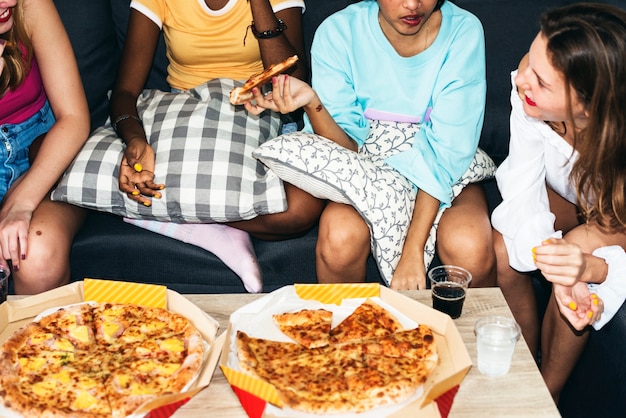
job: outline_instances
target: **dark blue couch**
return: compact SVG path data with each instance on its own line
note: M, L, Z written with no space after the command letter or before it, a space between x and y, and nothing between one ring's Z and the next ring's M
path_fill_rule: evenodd
M116 217L107 214L90 212L85 225L75 239L71 256L73 281L86 277L114 279L164 284L180 293L222 293L245 292L239 278L216 257L198 248L126 224ZM507 154L509 131L509 75L528 48L538 29L538 15L547 8L566 4L572 1L544 0L513 1L509 0L456 0L457 4L473 12L482 20L486 33L488 90L486 115L480 145L499 164ZM115 78L128 15L128 0L55 0L74 47L91 109L93 128L105 122L108 115L107 91L111 88ZM626 385L621 383L626 375L626 308L622 308L617 317L601 331L593 333L587 348L563 393L560 408L565 417L617 417L626 415ZM253 241L264 276L264 290L269 291L294 282L315 282L314 250L317 233L314 229L301 238L279 242ZM308 0L304 19L305 41L309 46L316 27L326 16L352 2L348 0ZM166 89L164 49L162 43L155 57L155 64L146 87ZM484 183L492 209L500 199L494 180ZM380 282L380 277L371 257L368 264L368 281ZM608 1L626 8L626 0ZM542 285L537 288L545 299Z

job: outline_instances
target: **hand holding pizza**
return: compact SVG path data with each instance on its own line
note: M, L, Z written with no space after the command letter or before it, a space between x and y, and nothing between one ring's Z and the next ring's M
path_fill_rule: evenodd
M313 103L319 103L316 92L306 83L296 78L285 75L279 75L272 78L272 91L263 95L258 87L253 88L252 91L255 103L249 101L244 104L247 111L254 114L259 114L265 110L268 109L285 114L292 112L300 108L305 108Z

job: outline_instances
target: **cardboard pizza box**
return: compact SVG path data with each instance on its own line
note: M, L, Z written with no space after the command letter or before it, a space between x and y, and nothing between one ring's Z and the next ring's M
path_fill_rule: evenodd
M184 316L199 330L208 348L200 374L184 392L160 397L144 404L135 411L132 417L143 416L151 410L191 397L209 385L214 371L217 366L224 341L223 337L217 337L219 323L182 295L163 286L106 280L86 279L84 281L76 282L42 293L20 299L10 300L0 305L0 344L4 343L14 331L31 321L37 316L49 309L88 301L120 303L134 303L146 306L161 307Z
M460 384L471 367L472 362L460 334L453 321L449 316L386 287L373 283L364 284L304 285L285 286L235 311L231 317L228 329L223 335L226 339L223 346L220 362L221 369L249 415L275 418L284 416L281 403L274 387L239 370L236 349L234 342L235 330L240 329L247 332L246 327L251 330L250 336L289 341L277 328L257 321L271 321L271 314L313 307L309 305L312 301L317 304L321 303L333 309L344 304L356 306L367 298L373 298L394 313L415 323L428 325L433 331L440 360L438 366L428 378L421 393L403 404L388 408L380 407L368 412L358 414L359 417L382 416L397 418L406 416L437 417L441 416L434 400ZM265 401L261 406L265 410L252 412L249 408L259 408L259 402L254 399ZM246 405L248 398L252 398L251 405ZM259 335L259 329L263 329L263 335ZM272 328L277 331L268 331Z

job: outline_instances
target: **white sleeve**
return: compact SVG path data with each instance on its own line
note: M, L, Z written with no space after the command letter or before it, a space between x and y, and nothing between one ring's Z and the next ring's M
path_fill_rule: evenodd
M605 259L608 265L608 271L607 276L604 282L600 284L588 283L587 285L591 293L595 293L601 298L604 303L604 310L599 321L596 321L593 325L593 329L598 330L609 322L621 307L626 299L626 253L622 247L616 245L596 249L593 253L594 256Z
M511 132L508 156L496 171L496 179L503 201L493 212L491 221L495 229L503 235L509 257L510 266L519 271L532 271L536 270L532 254L532 248L541 244L542 241L551 237L560 237L560 233L554 230L555 216L550 211L546 187L545 148L545 138L540 128L542 122L526 115L514 82L515 70L511 77L512 86L510 127Z

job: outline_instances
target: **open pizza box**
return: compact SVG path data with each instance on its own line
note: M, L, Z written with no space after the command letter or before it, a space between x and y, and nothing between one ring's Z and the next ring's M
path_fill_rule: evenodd
M90 301L98 302L131 303L146 306L165 308L186 317L200 332L207 348L203 365L199 374L184 392L163 396L141 405L131 417L140 417L157 408L190 398L208 385L217 366L224 339L216 337L219 327L219 323L183 296L163 286L106 280L86 279L84 281L76 282L36 295L5 302L0 306L0 344L7 340L14 331L31 321L43 312L55 308ZM5 412L0 409L0 417Z
M453 321L449 316L388 288L372 283L361 284L303 285L285 286L235 311L231 316L220 360L220 367L250 417L288 417L292 418L318 416L284 408L273 386L239 370L235 339L236 331L241 330L254 337L283 341L291 341L272 324L271 314L321 307L333 311L333 317L343 315L344 317L366 299L371 298L394 314L403 322L407 322L406 329L420 324L428 325L433 331L440 360L438 365L428 378L423 388L412 398L401 404L374 408L373 410L357 414L334 414L333 417L348 417L369 418L390 417L397 418L409 416L430 417L442 417L435 400L440 397L447 398L453 396L472 365L471 358Z

